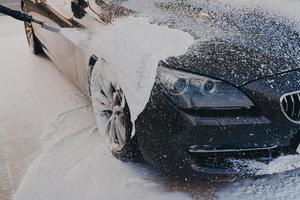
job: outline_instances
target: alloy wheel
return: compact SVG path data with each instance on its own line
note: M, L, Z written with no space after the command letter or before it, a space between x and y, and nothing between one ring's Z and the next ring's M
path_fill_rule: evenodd
M99 86L92 91L93 104L98 104L93 106L99 116L95 116L102 118L103 123L99 126L106 127L104 132L107 139L110 150L117 151L121 151L124 147L127 141L128 127L128 113L126 113L126 100L124 95L120 87L104 80L102 76L101 81L97 81Z

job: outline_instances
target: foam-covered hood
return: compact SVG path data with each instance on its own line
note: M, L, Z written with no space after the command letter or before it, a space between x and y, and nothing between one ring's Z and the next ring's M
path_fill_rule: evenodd
M274 9L266 3L249 6L250 0L245 0L243 4L239 3L235 3L225 0L143 0L111 0L109 4L114 5L115 16L120 17L117 13L139 16L148 18L155 23L188 32L194 37L196 41L186 54L179 57L173 57L164 61L167 67L183 70L224 80L236 85L241 85L260 78L286 72L300 68L300 38L299 34L300 30L300 14L294 13L289 10L289 15ZM300 3L288 0L284 3L292 7L300 6ZM100 0L94 0L101 6L106 5ZM286 8L283 5L282 10ZM125 11L121 9L125 7ZM268 0L261 0L268 2Z

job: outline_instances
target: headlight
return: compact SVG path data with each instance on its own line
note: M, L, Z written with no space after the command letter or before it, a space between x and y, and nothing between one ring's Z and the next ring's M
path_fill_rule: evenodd
M254 105L250 99L238 89L231 85L225 82L206 77L164 68L163 66L158 68L156 84L158 84L171 100L172 102L181 107L186 109L195 108L222 108L226 109L231 108L252 107Z

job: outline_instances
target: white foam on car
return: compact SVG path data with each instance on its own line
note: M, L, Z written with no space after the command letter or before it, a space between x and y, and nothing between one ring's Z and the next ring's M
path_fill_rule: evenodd
M93 52L100 58L104 60L99 62L95 66L95 70L100 70L111 81L120 85L125 95L131 114L131 120L133 124L139 115L144 109L149 100L152 89L155 82L156 74L159 61L167 58L171 56L178 56L184 54L194 41L192 37L187 33L177 30L149 23L147 19L143 18L138 18L130 17L116 20L112 25L105 28L102 32L97 34L95 39Z
M296 155L289 155L281 156L273 160L268 163L252 160L243 160L245 159L240 160L238 159L234 160L230 160L234 165L236 170L240 171L240 172L254 175L258 176L263 175L269 175L279 173L296 169L300 168L300 155L294 154Z
M74 33L72 29L63 30L64 34L79 46L86 49L88 59L91 55L96 55L99 59L93 70L101 70L100 74L103 74L107 79L113 83L117 83L122 89L125 95L130 111L133 125L138 116L144 109L149 100L150 96L155 80L159 61L166 59L172 56L177 56L185 54L188 49L194 42L193 36L185 32L150 23L147 18L125 17L115 20L111 25L107 25L104 29L97 33L83 32L80 37L74 37ZM135 133L133 129L132 136Z
M300 1L298 0L284 0L286 1L278 0L219 0L219 1L224 3L228 3L237 7L245 7L253 9L258 8L262 8L267 11L271 11L270 15L271 14L274 16L282 16L287 17L292 20L293 20L298 23L300 22L300 14L299 10L300 6Z

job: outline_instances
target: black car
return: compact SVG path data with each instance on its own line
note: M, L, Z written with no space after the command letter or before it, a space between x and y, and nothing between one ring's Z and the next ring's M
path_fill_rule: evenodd
M100 59L95 55L90 55L89 60L85 59L82 52L61 34L49 32L29 23L25 23L26 32L31 50L36 54L44 52L55 62L58 67L81 91L90 96L94 104L103 105L94 109L96 117L107 119L106 134L113 146L112 153L121 160L144 160L170 175L181 177L205 177L234 176L242 174L244 169L235 169L229 158L248 159L249 158L266 162L279 155L295 153L299 143L300 105L300 39L297 22L283 16L276 17L273 13L259 7L253 8L237 7L217 1L200 0L196 2L191 0L174 1L150 0L146 1L122 0L107 1L97 0L22 0L22 10L42 21L49 21L58 27L67 28L89 29L105 27L114 22L115 19L129 16L149 18L152 23L183 31L193 36L196 41L184 55L166 58L158 63L157 77L149 99L143 111L138 116L133 126L131 119L131 109L126 100L128 96L122 89L123 85L117 85L93 72L93 68ZM131 132L134 128L136 134L132 137ZM92 79L96 76L101 78Z

